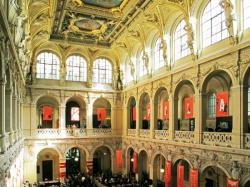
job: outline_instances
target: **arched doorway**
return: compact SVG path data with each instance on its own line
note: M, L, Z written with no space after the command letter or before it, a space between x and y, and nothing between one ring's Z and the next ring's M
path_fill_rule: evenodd
M58 180L59 178L59 155L57 151L55 149L51 148L46 148L42 150L41 150L38 155L37 158L37 181L44 181L48 180L49 181L54 180Z
M222 71L213 71L205 80L202 89L202 117L203 131L212 132L231 132L232 130L232 117L230 109L229 111L230 97L229 99L230 93L230 88L232 84L231 78L230 77L226 72Z
M103 98L100 98L95 101L93 105L93 128L111 128L111 105L109 101Z
M250 185L250 180L249 180L245 183L244 187L249 187Z
M86 106L85 102L81 99L77 97L73 97L69 99L66 104L66 125L67 129L69 127L82 128L86 128Z
M133 96L131 97L130 98L128 102L128 128L131 129L136 129L136 101L134 97Z
M223 170L218 167L214 166L210 166L206 168L205 169L202 173L201 178L201 182L200 186L203 187L224 187L228 186L226 184L227 176Z
M99 174L105 174L106 177L110 177L111 176L112 168L111 161L112 161L111 157L111 153L108 147L104 146L100 146L102 147L97 148L94 153L93 158L93 173L94 175Z
M146 151L143 150L139 153L138 158L138 175L140 183L142 183L149 179L148 168L148 157Z
M179 165L184 166L184 185L185 187L189 187L189 176L190 166L188 162L185 160L181 159L177 161L176 161L173 168L173 173L172 177L173 175L172 185L173 187L177 187L177 173L178 167Z
M58 102L52 97L48 96L44 96L40 98L39 98L37 102L37 127L40 128L59 128L59 113Z
M154 104L154 117L155 115L154 122L154 129L157 130L167 130L169 127L169 110L168 95L167 90L164 88L159 88L156 93L155 95Z
M165 157L163 155L159 154L157 154L154 159L153 164L153 185L159 187L164 187L165 185L164 179L165 173Z
M244 133L250 133L250 69L249 67L245 75L243 82L243 121L244 127L243 125L244 131Z
M150 129L150 98L148 94L149 93L145 93L141 96L139 105L140 111L140 129Z
M129 148L127 152L127 172L130 177L132 175L133 177L136 171L136 169L134 163L135 161L137 165L137 160L134 159L137 159L134 154L136 154L136 152L132 149L134 148Z
M86 155L85 151L83 151L76 147L74 147L70 149L69 150L66 154L66 175L76 175L80 172L86 172Z
M195 123L194 112L195 114L194 107L194 88L191 82L187 80L183 81L177 85L174 96L174 122L175 130L188 131L194 131L195 127Z

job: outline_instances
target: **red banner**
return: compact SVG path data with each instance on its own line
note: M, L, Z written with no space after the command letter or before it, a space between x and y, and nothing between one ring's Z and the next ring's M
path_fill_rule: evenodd
M228 116L228 92L217 92L216 95L216 116L220 117L223 116Z
M66 175L66 162L60 162L59 164L60 178L64 178Z
M116 149L116 168L118 169L122 169L122 149L118 149L117 151Z
M71 110L71 121L80 121L80 112L79 107L72 107Z
M133 114L133 121L136 121L136 106L134 106L132 110Z
M177 187L184 187L184 165L178 164L177 169Z
M147 104L146 107L146 120L150 120L150 104Z
M189 178L190 182L190 187L198 187L198 170L196 169L190 168L190 180Z
M99 108L97 109L98 121L102 121L106 119L106 112L105 108Z
M184 111L184 118L186 119L193 118L193 97L188 97L184 99L184 108L185 106Z
M133 172L136 173L137 171L137 154L135 151L133 154Z
M165 166L165 187L171 187L171 180L172 176L171 167L171 161L166 161Z
M53 111L52 107L48 106L43 106L43 120L51 121L52 119L52 109Z
M235 180L227 178L227 187L239 187L239 181L237 180Z
M163 118L164 120L168 120L169 118L169 102L168 101L164 101L163 104Z

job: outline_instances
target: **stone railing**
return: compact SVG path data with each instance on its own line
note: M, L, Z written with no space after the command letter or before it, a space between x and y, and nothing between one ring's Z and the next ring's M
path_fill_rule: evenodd
M139 134L140 132L140 137L145 138L150 138L150 130L148 129L140 129Z
M25 130L25 134L24 132L25 137L29 138L29 137L41 139L45 139L62 138L75 138L79 137L84 138L94 136L108 136L113 135L113 130L109 128L96 128L90 129L80 128L77 128L73 129L39 129Z
M245 133L244 136L244 148L249 149L250 149L250 133Z
M175 141L189 143L194 143L194 131L175 131L174 138Z
M202 136L202 140L203 144L211 145L216 146L223 146L232 147L232 133L228 133L214 132L203 132Z
M155 139L164 140L169 140L169 131L167 130L154 130L154 135Z
M135 137L136 135L136 129L128 129L127 134L129 136Z

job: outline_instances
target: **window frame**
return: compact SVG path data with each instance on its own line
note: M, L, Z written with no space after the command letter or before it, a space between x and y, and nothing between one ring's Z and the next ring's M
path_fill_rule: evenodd
M210 92L209 94L208 92L207 99L207 116L209 119L213 119L216 118L216 93L214 92ZM213 102L210 102L211 101Z
M156 40L154 47L154 71L158 70L163 67L164 67L164 66L165 61L164 63L163 52L164 54L162 47L161 49L161 45L162 41L160 37Z
M249 0L242 0L242 14L243 26L243 30L249 29L250 28L250 6ZM246 12L249 12L249 15L245 15L245 11ZM248 24L246 26L246 19L248 20ZM248 2L249 4L247 7L246 2ZM248 11L247 10L248 8Z
M112 84L113 80L113 68L112 63L109 59L100 57L101 58L96 59L93 63L93 80L92 78L93 83L108 84ZM102 62L105 62L105 65L102 67L100 67L100 63ZM102 81L102 77L104 77L104 81ZM98 67L95 66L97 66L96 63L98 64ZM107 65L109 66L107 69Z
M87 80L87 69L88 65L86 60L87 59L82 56L78 54L73 54L69 56L68 56L66 60L66 79L67 81L71 81L86 82ZM75 59L76 60L78 60L78 65L75 65L76 63ZM73 75L77 72L79 74L76 76ZM70 67L70 71L69 69ZM78 68L78 72L77 70Z

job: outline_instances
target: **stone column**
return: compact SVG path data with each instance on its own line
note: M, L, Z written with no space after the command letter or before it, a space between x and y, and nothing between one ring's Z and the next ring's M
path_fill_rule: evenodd
M233 144L232 147L239 148L243 147L244 144L242 143L241 145L241 143L243 140L243 134L241 126L241 120L240 115L241 117L242 110L239 109L240 102L242 101L241 93L242 87L241 85L237 85L233 87L231 87L230 98L229 100L231 101L229 107L229 111L232 111L232 113L231 113L233 118L232 121L232 139Z
M21 122L20 117L20 100L18 97L17 102L17 124L16 122L17 126L17 137L19 140L20 136L20 130L21 132L20 127L20 120Z
M20 99L20 127L21 133L23 130L23 101L24 100Z
M195 133L194 137L195 139L195 143L199 143L199 145L202 141L202 124L203 126L202 121L202 94L200 93L196 93L194 96L194 108L193 106L194 112L195 124L195 128L194 133Z
M9 88L8 87L5 91L5 104L6 108L5 112L6 116L5 114L5 120L6 132L10 133L9 134L9 142L12 146L13 143L12 138L13 134L12 119L12 90Z
M0 111L1 109L0 116L0 153L2 153L6 151L5 142L5 132L6 134L5 127L5 106L6 108L5 101L5 87L6 81L3 79L1 79L0 82Z
M35 103L30 103L30 115L31 119L30 124L30 132L31 134L32 130L37 129L38 124L36 118L37 118L37 114L36 105Z
M130 127L130 123L129 125L130 121L129 119L128 121L129 117L128 112L130 112L129 109L129 107L125 106L123 108L123 120L124 122L123 127L122 131L123 130L122 134L123 136L127 136L128 134L128 130Z
M12 126L14 133L14 141L18 140L17 139L17 97L15 93L12 97Z
M151 97L152 98L150 102L150 138L153 139L154 137L154 130L155 128L154 129L155 123L154 125L155 120L155 116L154 113L155 115L154 104L154 99Z
M61 104L61 106L59 106L59 121L60 127L61 129L65 129L66 127L65 121L66 115L66 109L65 105Z
M87 106L87 113L86 111L87 115L87 119L86 117L87 121L87 126L86 124L87 131L89 129L93 129L93 107L92 103L88 103Z
M174 138L174 129L175 131L174 124L174 99L172 94L169 94L169 100L168 98L169 104L169 130L168 128L169 134L169 140L173 140Z

